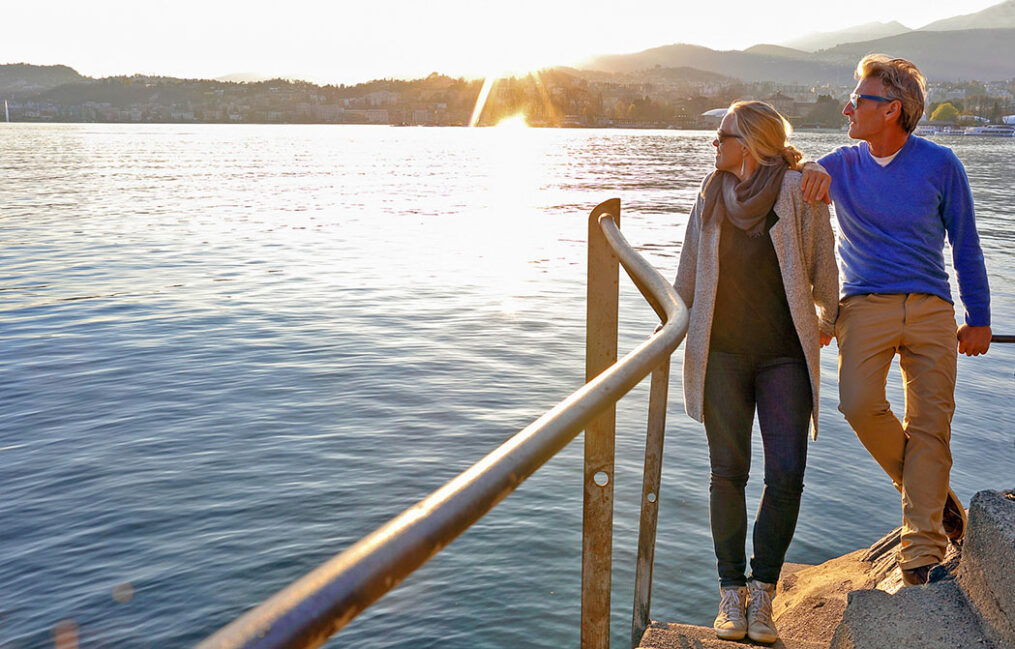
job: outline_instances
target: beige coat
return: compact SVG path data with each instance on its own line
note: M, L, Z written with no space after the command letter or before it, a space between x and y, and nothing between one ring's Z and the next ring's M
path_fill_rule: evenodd
M831 227L828 207L824 203L809 204L804 202L800 190L801 174L789 170L785 175L774 208L779 219L769 231L779 263L792 319L804 352L811 381L813 400L812 435L816 440L818 427L820 368L819 358L820 350L819 331L832 336L838 309L838 272L834 255L834 237ZM702 201L701 192L692 210L682 247L675 288L690 310L690 320L685 344L683 368L683 386L685 409L688 415L698 421L703 419L704 384L718 279L718 255L721 224L716 219L702 228Z

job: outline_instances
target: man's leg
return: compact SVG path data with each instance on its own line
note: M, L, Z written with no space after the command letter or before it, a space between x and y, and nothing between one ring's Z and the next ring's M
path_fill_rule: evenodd
M956 325L952 305L938 297L924 294L910 294L906 301L906 323L899 355L906 393L905 431L909 439L906 445L902 483L904 522L902 534L900 565L904 570L942 561L948 542L942 524L942 513L949 486L949 474L952 462L950 448L950 425L954 409L954 391L956 376Z
M839 408L865 447L896 484L902 484L906 442L903 425L892 411L885 394L887 375L897 348L901 343L904 318L905 295L859 295L848 298L841 303L836 328L836 335L839 352Z

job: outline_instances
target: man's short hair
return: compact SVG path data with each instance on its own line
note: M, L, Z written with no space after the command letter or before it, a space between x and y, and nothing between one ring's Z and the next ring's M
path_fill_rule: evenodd
M884 54L869 54L859 61L855 73L856 79L875 78L882 82L885 96L900 101L902 107L899 124L907 133L912 133L916 128L924 112L926 88L925 78L916 66L910 61L900 58L892 58Z

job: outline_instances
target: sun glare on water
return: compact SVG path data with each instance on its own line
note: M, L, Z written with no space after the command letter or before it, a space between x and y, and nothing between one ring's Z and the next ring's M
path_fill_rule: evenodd
M505 118L498 122L496 126L499 128L509 128L513 129L528 128L529 126L524 114L519 113Z

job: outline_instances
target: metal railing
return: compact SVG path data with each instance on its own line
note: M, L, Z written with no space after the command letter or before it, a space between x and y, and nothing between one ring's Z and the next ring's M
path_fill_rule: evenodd
M686 335L689 313L673 287L632 248L620 233L620 200L612 199L597 206L590 215L589 228L586 384L460 475L395 518L201 642L197 649L250 649L318 647L483 516L585 429L585 462L583 531L581 639L582 649L608 649L609 642L615 403L651 372L648 436L632 631L636 643L647 626L670 356ZM617 362L619 282L618 263L622 265L664 323L654 334Z

